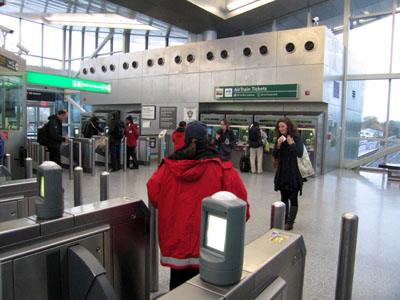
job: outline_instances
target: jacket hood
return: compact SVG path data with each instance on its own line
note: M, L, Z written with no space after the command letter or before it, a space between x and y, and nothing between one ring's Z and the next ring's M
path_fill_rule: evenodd
M207 169L209 163L214 163L220 165L222 169L229 169L233 167L230 161L226 161L222 162L219 158L207 158L202 160L180 160L164 159L163 162L169 170L177 179L188 182L193 182L198 180L204 173Z

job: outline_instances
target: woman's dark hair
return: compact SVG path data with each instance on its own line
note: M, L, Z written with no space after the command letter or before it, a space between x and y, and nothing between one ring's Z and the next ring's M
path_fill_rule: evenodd
M64 109L62 109L58 111L57 114L58 115L64 115L68 112Z
M118 119L119 117L119 112L117 111L113 111L111 114L113 119Z
M279 137L281 136L281 134L279 130L279 123L285 123L287 126L287 135L291 135L292 137L299 134L298 131L297 127L291 119L287 117L282 117L277 121L274 132L274 136Z

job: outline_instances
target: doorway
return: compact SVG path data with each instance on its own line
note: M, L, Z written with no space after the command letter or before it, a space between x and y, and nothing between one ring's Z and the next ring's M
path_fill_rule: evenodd
M42 101L27 101L27 137L36 138L37 134L38 127L42 126L45 121L47 121L49 116L55 114L55 107L54 102Z

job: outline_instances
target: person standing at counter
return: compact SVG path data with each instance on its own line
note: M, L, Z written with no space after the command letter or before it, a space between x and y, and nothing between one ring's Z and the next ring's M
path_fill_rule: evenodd
M259 174L263 173L263 166L262 168L263 160L263 151L264 145L267 141L267 137L266 133L259 128L259 122L255 122L251 124L248 131L249 135L248 142L250 150L250 159L251 173L255 174L256 172ZM257 170L256 167L256 158L257 160Z
M217 148L222 156L228 160L232 160L233 148L233 147L236 143L236 138L234 133L229 127L229 123L227 119L221 119L220 124L221 128L216 132L215 141Z
M54 162L61 166L61 156L60 151L61 143L64 142L68 143L69 139L69 136L63 137L62 134L62 122L68 120L68 113L65 109L58 111L56 115L53 115L48 118L48 124L46 125L47 133L47 148L49 152L49 159ZM72 145L69 146L72 147Z
M281 201L285 203L286 207L285 224L285 230L292 230L298 211L298 193L302 194L303 179L298 168L297 157L301 158L303 154L303 143L296 126L290 118L282 117L277 122L275 127L274 134L277 138L273 152L273 157L278 161L278 165L274 180L274 190L277 191L279 190L281 194Z
M133 120L132 116L128 116L126 119L126 124L125 133L127 140L127 154L126 152L128 165L129 167L129 161L130 157L132 157L133 165L130 169L138 169L139 167L137 160L136 154L137 140L139 136L139 134L136 126L133 122Z
M174 131L172 135L172 139L174 144L174 152L175 152L179 149L184 146L185 142L184 141L184 132L186 127L186 123L185 121L181 121L179 124L179 127Z

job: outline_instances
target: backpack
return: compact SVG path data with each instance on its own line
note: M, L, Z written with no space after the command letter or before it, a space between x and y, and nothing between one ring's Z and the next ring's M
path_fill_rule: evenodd
M124 137L125 133L125 129L123 124L121 120L119 123L118 133L117 134L117 138L122 139Z
M47 146L48 142L48 137L47 126L49 121L46 121L42 126L38 128L37 137L37 141L40 145L45 146Z
M249 140L252 141L257 142L259 138L259 132L260 134L259 130L260 131L258 127L256 126L252 126L249 130Z
M249 172L250 168L250 161L249 156L243 155L242 156L240 159L240 165L239 167L241 172Z

